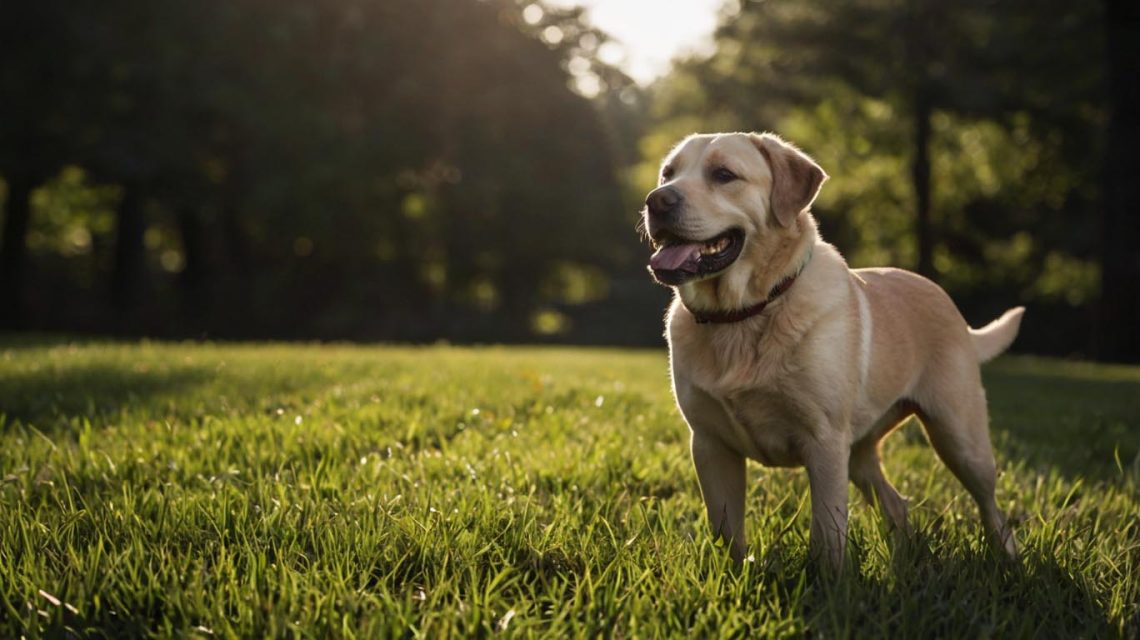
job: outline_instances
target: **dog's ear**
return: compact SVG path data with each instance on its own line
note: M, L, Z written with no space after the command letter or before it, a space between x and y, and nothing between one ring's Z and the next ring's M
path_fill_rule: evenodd
M773 177L773 181L770 200L772 211L780 225L786 227L794 221L800 212L809 207L816 197L822 184L829 176L808 156L774 134L750 134L751 139L768 163Z

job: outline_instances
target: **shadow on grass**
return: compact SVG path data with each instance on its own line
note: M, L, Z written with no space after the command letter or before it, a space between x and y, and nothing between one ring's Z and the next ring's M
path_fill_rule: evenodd
M133 370L122 366L93 364L56 369L46 367L31 371L7 374L0 388L0 412L6 419L0 422L0 428L8 429L17 424L30 425L43 432L54 432L76 428L79 420L88 420L94 428L104 426L109 417L134 408L155 408L179 392L209 380L215 375L210 369L187 367L160 370L144 369Z
M15 333L9 332L0 332L0 352L7 350L16 351L31 349L41 349L66 346L72 344L80 344L84 346L89 346L95 344L114 344L115 340L108 338L96 338L71 336L64 334L59 334L28 332Z
M1118 475L1117 458L1123 467L1140 464L1140 380L1133 375L1121 375L1115 378L1098 375L1084 365L1016 359L985 369L985 379L995 443L1006 459L1026 462L1030 466L1053 467L1068 478L1106 479Z
M1074 575L1052 559L1030 552L1018 564L989 553L933 553L921 537L893 554L889 574L880 577L849 571L839 583L827 584L817 580L814 589L804 602L804 615L811 629L819 630L822 636L904 638L1104 638L1120 636L1121 631L1109 620L1093 589L1081 576Z

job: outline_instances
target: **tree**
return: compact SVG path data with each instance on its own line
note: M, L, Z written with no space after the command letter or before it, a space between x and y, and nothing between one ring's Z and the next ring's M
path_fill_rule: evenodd
M1104 211L1102 229L1102 291L1098 310L1099 330L1098 351L1101 358L1140 363L1140 208L1140 187L1136 179L1140 166L1136 159L1136 150L1140 144L1140 10L1134 2L1106 0L1104 20L1107 43L1108 90L1110 110L1104 171Z
M612 147L595 105L572 89L569 58L591 59L603 35L583 25L574 11L546 11L541 30L521 19L523 5L510 0L343 0L242 0L200 3L111 1L30 10L2 45L8 86L29 87L15 117L0 123L0 148L10 149L21 131L36 136L26 147L45 150L45 167L30 184L42 182L62 165L79 165L94 183L120 186L113 254L97 266L123 331L189 330L248 335L375 335L426 339L444 335L520 336L529 331L530 312L560 298L551 283L571 271L597 274L624 258L626 236ZM2 165L14 192L23 187L12 175L33 165L16 154ZM621 76L599 64L591 66L608 84L620 84ZM169 311L175 291L181 300L179 315ZM66 296L55 288L37 292L40 297ZM28 216L6 215L6 224L17 225ZM39 76L41 62L59 72ZM5 282L26 282L26 272ZM17 228L4 242L24 234Z
M0 87L5 97L0 102L0 172L7 184L2 235L0 239L0 304L5 310L0 316L0 328L22 328L25 323L25 283L28 276L28 254L26 240L31 214L30 196L34 188L46 181L60 166L60 158L69 143L62 116L76 100L68 91L71 69L68 58L78 53L75 41L70 37L66 13L50 3L19 3L5 8L0 25Z

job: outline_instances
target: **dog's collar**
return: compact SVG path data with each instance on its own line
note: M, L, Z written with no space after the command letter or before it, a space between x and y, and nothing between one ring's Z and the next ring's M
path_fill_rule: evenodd
M694 317L695 321L699 324L722 324L739 322L755 316L763 312L770 303L789 289L811 260L814 247L809 247L807 255L797 271L779 282L770 290L767 298L756 304L740 309L725 311L695 311L686 307Z

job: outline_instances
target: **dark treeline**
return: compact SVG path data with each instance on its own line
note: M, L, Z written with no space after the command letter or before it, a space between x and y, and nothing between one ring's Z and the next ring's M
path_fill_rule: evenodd
M541 24L527 25L515 3L465 0L237 0L198 2L114 0L95 2L19 3L5 8L0 24L3 101L0 105L0 170L7 183L3 255L3 322L12 327L217 336L514 339L577 328L580 339L637 339L580 308L608 294L606 279L636 266L635 208L625 206L617 180L619 135L608 130L593 103L572 91L564 65L568 56L588 57L603 36L583 27L575 12L548 12ZM563 37L551 47L533 32L553 28ZM597 73L617 86L623 78L591 59Z
M832 176L816 207L826 235L858 266L890 264L919 270L943 284L975 324L1015 302L1031 306L1019 347L1037 352L1140 361L1140 266L1135 145L1140 139L1140 33L1136 3L966 0L781 0L726 2L713 56L680 62L672 74L643 90L599 59L606 36L585 24L580 13L520 0L380 0L76 1L8 5L0 16L0 157L4 207L0 244L0 321L4 328L177 336L656 343L665 296L643 273L647 251L632 230L641 195L652 185L658 160L680 136L702 129L776 130L814 154Z

